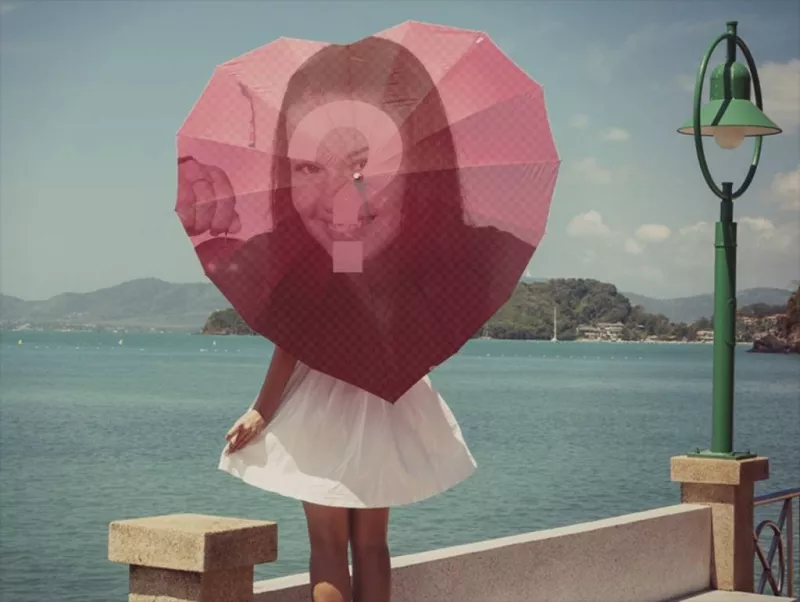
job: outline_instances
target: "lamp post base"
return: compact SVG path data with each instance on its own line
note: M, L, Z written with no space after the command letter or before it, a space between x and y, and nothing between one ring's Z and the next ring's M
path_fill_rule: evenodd
M744 460L757 457L757 454L749 452L749 450L745 452L714 452L710 450L700 450L699 448L686 454L689 457L717 459Z

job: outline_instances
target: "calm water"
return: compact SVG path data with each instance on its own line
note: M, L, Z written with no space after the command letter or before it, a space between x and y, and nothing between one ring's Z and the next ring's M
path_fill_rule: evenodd
M127 599L127 568L107 561L107 523L116 519L181 512L208 513L279 521L279 561L255 570L259 579L307 570L305 530L300 504L252 488L216 469L226 430L249 404L263 378L272 347L261 339L242 337L212 338L188 335L127 335L120 346L118 335L79 333L25 333L23 346L16 344L20 333L8 333L1 339L0 470L0 600L14 601L104 602ZM480 468L462 485L438 498L393 512L391 540L393 554L398 555L632 512L679 502L679 486L669 482L669 457L710 442L711 346L473 341L431 376L455 412ZM760 492L800 485L800 383L798 358L747 354L740 348L737 354L736 448L754 450L771 458L772 479L757 486Z

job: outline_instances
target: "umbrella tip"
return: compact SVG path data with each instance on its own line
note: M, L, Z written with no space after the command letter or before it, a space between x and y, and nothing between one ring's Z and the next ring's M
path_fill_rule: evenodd
M363 175L359 172L357 172L353 174L353 177L354 181L359 182L363 180Z

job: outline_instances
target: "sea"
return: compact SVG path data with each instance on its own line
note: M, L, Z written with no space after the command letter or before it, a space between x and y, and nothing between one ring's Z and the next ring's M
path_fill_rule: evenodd
M256 337L218 337L170 333L4 332L0 338L0 601L5 602L106 602L127 600L128 568L108 561L108 527L113 520L177 513L198 513L278 521L279 541L278 561L256 567L256 580L307 571L309 549L301 504L254 488L217 469L226 431L250 404L262 382L272 351L271 343ZM670 482L670 457L710 445L712 346L697 344L653 344L474 340L432 373L431 379L456 414L479 468L466 482L436 498L392 511L389 543L395 556L635 512L679 502L679 485ZM757 494L800 486L800 357L750 354L741 346L736 351L735 448L770 457L771 479L757 484ZM760 509L756 518L778 518L779 506Z

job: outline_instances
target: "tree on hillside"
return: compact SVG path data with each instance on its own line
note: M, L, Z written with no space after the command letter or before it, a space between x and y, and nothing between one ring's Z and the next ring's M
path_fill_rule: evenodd
M787 328L791 331L799 326L800 326L800 283L795 292L790 297L787 303L786 310L786 320Z
M764 303L757 303L745 306L739 309L738 314L743 316L754 317L764 317L784 313L787 307L771 305Z
M203 329L203 333L210 334L224 334L251 335L256 334L252 330L241 317L236 310L232 308L221 310L213 312L207 321Z

